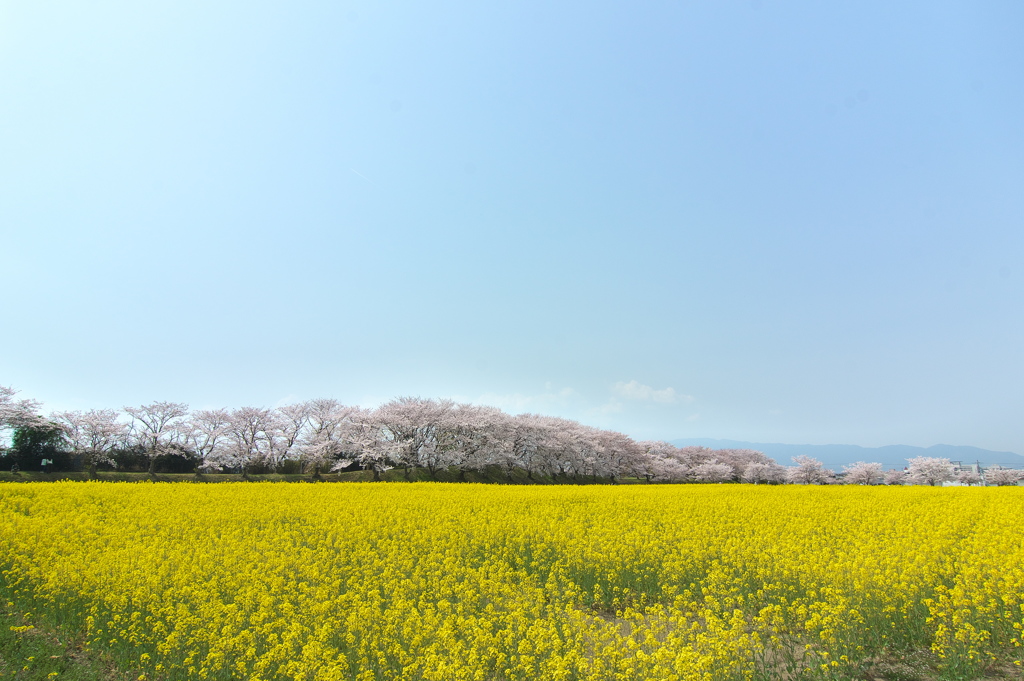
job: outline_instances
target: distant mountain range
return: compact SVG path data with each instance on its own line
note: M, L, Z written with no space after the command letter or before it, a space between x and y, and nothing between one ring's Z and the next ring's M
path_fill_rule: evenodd
M1010 452L994 451L969 446L935 445L927 448L902 445L894 445L872 448L850 445L796 445L776 443L759 443L703 438L673 439L672 444L680 447L691 446L703 446L715 449L744 448L760 451L783 465L792 465L792 458L800 455L809 456L822 462L826 467L839 471L845 466L859 461L881 463L887 469L904 468L908 459L919 456L945 458L967 464L978 462L984 466L998 465L1010 468L1024 469L1024 456Z

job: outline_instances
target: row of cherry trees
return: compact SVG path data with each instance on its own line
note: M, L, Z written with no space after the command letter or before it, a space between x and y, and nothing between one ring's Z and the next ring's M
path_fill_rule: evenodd
M407 477L418 467L431 475L454 471L462 478L468 472L497 467L509 477L521 470L529 479L546 475L558 480L638 478L653 482L727 482L825 484L841 481L859 484L941 484L958 474L946 459L912 459L906 471L883 471L880 463L855 463L838 476L814 459L798 456L793 467L782 466L760 452L744 449L679 448L665 442L634 440L621 433L587 426L572 420L533 414L509 415L496 408L435 399L397 398L375 409L344 405L333 399L316 399L272 409L255 407L190 411L184 403L160 402L117 410L62 411L41 417L36 401L15 399L13 389L0 387L0 428L51 428L58 432L65 446L93 473L98 465L113 465L115 453L128 449L145 453L153 473L158 457L181 456L194 460L197 471L270 469L279 471L286 462L297 462L301 469L312 473L356 467L372 471L376 481L386 469L401 468ZM1003 484L1015 483L1018 471L1009 471ZM980 479L961 479L968 484L981 483Z

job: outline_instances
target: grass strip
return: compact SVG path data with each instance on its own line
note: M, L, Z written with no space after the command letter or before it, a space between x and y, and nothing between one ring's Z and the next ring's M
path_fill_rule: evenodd
M0 608L0 678L11 678L28 681L50 681L56 679L63 681L128 681L137 677L131 673L119 669L101 652L83 650L83 638L50 628L40 621L30 620L6 602Z

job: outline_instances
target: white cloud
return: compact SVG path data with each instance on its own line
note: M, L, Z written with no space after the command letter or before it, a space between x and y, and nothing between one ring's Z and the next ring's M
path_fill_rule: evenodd
M486 393L471 402L480 405L484 405L497 407L511 414L517 414L529 412L547 414L565 405L578 395L572 388L566 387L557 390L548 382L543 393L530 395L519 393L502 394L494 393Z
M608 414L622 412L623 410L623 403L613 397L608 402L594 410L592 410L603 415Z
M651 401L661 403L672 403L676 402L689 403L695 401L692 396L677 393L674 388L668 387L661 389L656 389L650 386L642 384L635 380L627 382L617 382L612 387L612 392L617 396L627 400L644 401Z

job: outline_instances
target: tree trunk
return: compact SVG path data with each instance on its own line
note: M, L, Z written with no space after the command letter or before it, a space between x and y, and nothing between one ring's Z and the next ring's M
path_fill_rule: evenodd
M90 479L94 480L97 479L96 462L90 462L88 469L89 480Z
M376 482L380 482L381 480L379 468L378 470L375 465L372 467L373 475L373 481Z

